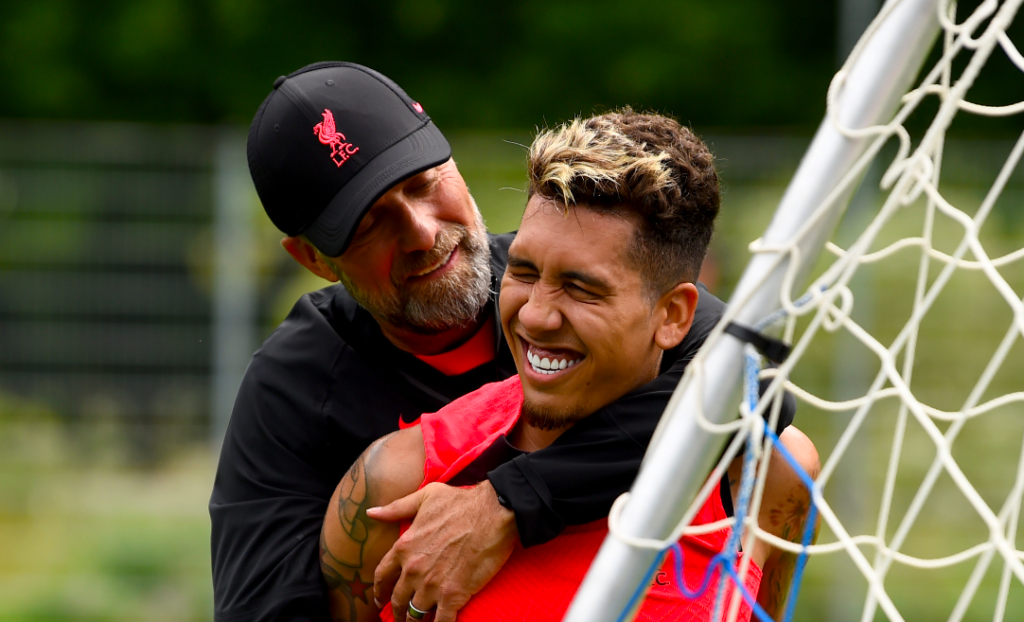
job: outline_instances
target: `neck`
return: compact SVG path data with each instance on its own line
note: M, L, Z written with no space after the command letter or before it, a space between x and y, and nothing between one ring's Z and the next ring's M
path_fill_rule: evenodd
M402 350L413 354L426 356L440 354L456 348L463 344L475 335L488 317L487 312L491 305L486 305L477 318L468 324L450 329L440 333L425 335L406 328L396 326L387 322L378 320L382 333L393 345Z
M514 447L522 451L531 452L543 449L549 446L560 436L572 426L572 422L564 427L556 430L546 430L535 427L525 423L521 418L508 436L509 443Z

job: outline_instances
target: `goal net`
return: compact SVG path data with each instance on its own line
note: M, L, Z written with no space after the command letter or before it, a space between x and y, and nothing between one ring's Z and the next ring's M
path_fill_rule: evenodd
M766 234L749 246L753 257L730 303L728 314L689 368L666 413L636 484L612 510L610 534L570 610L566 620L628 620L654 569L681 534L692 533L688 523L735 456L743 456L744 467L734 523L742 523L723 555L722 581L741 583L747 568L730 565L736 549L752 550L755 537L800 556L784 619L905 620L1024 619L1024 554L1016 543L1024 488L1024 171L1024 136L1023 130L1024 101L973 101L971 93L989 63L1012 67L1017 93L1024 93L1024 58L1007 33L1022 0L985 0L966 9L946 0L893 0L887 3L829 86L827 116ZM815 481L803 476L814 500L807 532L791 542L772 537L756 523L769 457L778 440L771 432L783 389L798 397L798 423L816 443L824 467ZM753 344L726 329L733 324L792 346L778 368L767 368ZM961 124L972 127L989 120L1005 138L978 144L946 137ZM731 601L716 604L715 619L732 619L738 610L738 589ZM863 178L864 186L836 232L849 199ZM821 535L812 545L810 527L819 515ZM770 389L758 397L758 379L771 379ZM738 417L732 388L743 387ZM917 72L929 51L934 62Z

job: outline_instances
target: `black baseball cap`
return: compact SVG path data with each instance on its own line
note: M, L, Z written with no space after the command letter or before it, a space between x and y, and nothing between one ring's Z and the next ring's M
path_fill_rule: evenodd
M273 90L257 111L249 132L247 150L249 169L262 204L272 222L288 236L303 234L324 254L337 257L347 249L363 215L376 200L398 182L450 159L451 147L423 109L389 78L367 67L345 62L315 62L275 81Z

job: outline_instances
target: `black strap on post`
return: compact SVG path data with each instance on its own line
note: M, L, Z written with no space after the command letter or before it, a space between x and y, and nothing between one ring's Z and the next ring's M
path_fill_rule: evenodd
M791 346L778 339L772 338L735 322L730 322L723 331L743 341L749 343L759 350L764 356L777 365L782 364L791 353Z

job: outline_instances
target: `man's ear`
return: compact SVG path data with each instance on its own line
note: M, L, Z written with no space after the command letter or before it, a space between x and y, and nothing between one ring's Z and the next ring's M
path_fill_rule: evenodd
M331 282L336 282L340 279L312 245L301 237L293 236L282 238L281 243L282 247L300 264L314 274Z
M656 306L656 312L661 321L656 328L654 338L656 345L663 350L668 350L681 343L689 331L692 323L699 295L697 288L693 283L680 283L660 298Z

